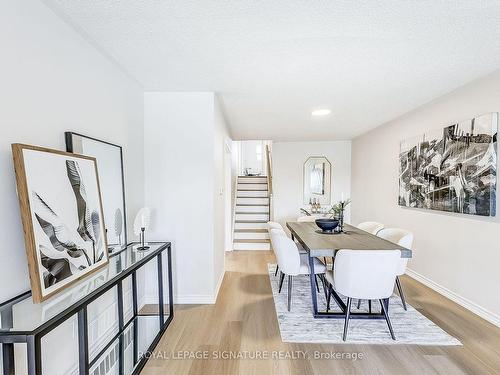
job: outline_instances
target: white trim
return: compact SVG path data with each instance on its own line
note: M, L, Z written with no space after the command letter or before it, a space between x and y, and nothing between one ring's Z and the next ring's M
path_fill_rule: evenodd
M221 274L217 283L214 294L213 302L215 305L219 292L220 288L222 284L225 274L225 269Z
M500 316L488 310L469 300L446 288L424 276L408 268L406 270L406 274L410 277L420 282L433 290L449 299L498 327L500 327Z
M226 272L222 272L215 289L214 294L206 295L200 294L196 294L174 295L174 304L215 304L221 286ZM155 294L146 294L143 299L141 299L142 304L141 307L147 304L158 304L158 296Z
M151 299L154 297L150 295L148 296L144 295L139 296L138 301L138 310L140 311L146 304L146 300Z
M174 304L215 304L217 299L218 294L225 276L225 270L221 275L218 281L213 295L180 295L174 296Z
M212 295L182 295L178 296L175 296L174 300L174 304L213 304L215 303L214 296Z

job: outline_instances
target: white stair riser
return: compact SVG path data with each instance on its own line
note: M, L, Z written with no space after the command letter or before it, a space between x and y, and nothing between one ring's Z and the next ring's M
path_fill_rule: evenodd
M270 243L234 243L233 245L233 249L236 250L270 250Z
M234 239L244 239L242 240L251 239L269 239L269 234L266 232L235 232L234 235Z
M238 179L238 183L267 183L267 178L265 177L257 177L253 178L239 177Z
M268 192L266 191L238 191L237 194L238 197L268 197Z
M268 191L267 184L240 184L240 182L237 186L237 189L240 190L244 190L263 191Z
M235 220L260 220L258 221L262 220L269 221L269 215L267 214L247 213L243 213L245 214L236 214Z
M260 205L258 206L236 206L236 212L268 212L269 210L269 206L265 205Z
M242 197L244 198L237 198L237 204L255 204L268 205L269 201L268 198L248 198Z
M235 223L234 226L235 229L267 229L267 223Z

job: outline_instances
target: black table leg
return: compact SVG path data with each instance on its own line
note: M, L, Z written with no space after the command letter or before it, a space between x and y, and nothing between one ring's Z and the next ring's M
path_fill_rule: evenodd
M2 346L2 351L3 371L5 375L15 375L14 352L14 343L5 343L5 342L1 344ZM13 316L12 305L5 305L0 312L0 320L2 324L2 328L13 328Z
M164 305L163 284L163 274L162 257L162 253L159 253L157 257L158 277L158 287L159 309L159 313L160 327L163 327L164 323Z
M89 361L88 338L88 319L86 305L78 311L77 319L78 317L78 332L79 354L79 375L89 375Z
M314 265L314 257L309 257L309 265L310 271L309 269L311 291L312 301L313 311L313 315L317 315L318 312L317 303L316 280L315 276Z
M14 344L12 343L3 343L2 346L2 350L3 370L5 375L15 375L14 354Z
M118 323L120 332L122 332L124 328L124 314L123 291L123 285L121 279L117 284L117 295L118 317ZM123 340L123 335L119 335L119 353L120 353L118 365L119 365L119 375L124 375L124 356L125 356L124 352L125 350Z
M318 311L317 297L316 280L314 270L314 257L311 257L308 251L309 265L310 271L309 275L310 279L311 294L313 314L314 318L331 319L345 319L345 317L347 306L335 290L334 290L328 286L330 300L332 296L336 303L339 307L341 311L330 312L328 311ZM378 314L361 312L350 312L350 319L385 319L383 312ZM296 236L293 230L289 227L291 230L291 237L294 241ZM308 250L306 245L302 244L307 251ZM299 237L299 242L302 243Z
M41 347L40 338L36 335L31 335L27 337L27 353L28 371L28 375L41 375L42 371L41 354Z
M169 304L169 319L172 319L174 315L174 311L173 292L172 271L171 250L170 244L167 251L167 262L168 282Z

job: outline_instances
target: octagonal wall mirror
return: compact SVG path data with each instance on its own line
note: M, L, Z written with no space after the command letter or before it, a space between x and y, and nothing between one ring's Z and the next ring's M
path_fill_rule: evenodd
M122 147L108 142L71 132L65 132L66 146L68 152L95 157L97 161L97 167L98 171L104 216L104 220L108 245L108 251L111 253L117 252L125 248L127 244L126 219L123 167Z
M322 205L331 205L331 164L326 157L319 156L317 157L310 157L304 162L303 181L303 203L306 205L315 200Z

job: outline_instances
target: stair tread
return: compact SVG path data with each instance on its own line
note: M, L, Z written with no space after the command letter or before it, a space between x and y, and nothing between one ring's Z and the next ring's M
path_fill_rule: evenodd
M266 223L269 221L267 220L235 220L235 223Z
M241 176L241 175L237 177L239 178L266 178L268 177L264 175L252 176L243 176L245 175Z
M236 206L256 206L269 207L269 205L264 203L248 203L246 204L236 204Z
M260 215L264 214L266 215L270 213L268 211L264 212L246 212L236 211L235 214L258 214Z
M264 199L268 199L269 197L252 196L251 196L237 196L237 198L257 198Z
M237 191L257 191L266 192L269 190L267 189L239 189L238 187Z
M270 242L269 239L234 239L233 243L268 243Z
M254 229L248 228L250 229L241 228L243 229L234 229L234 232L237 233L266 233L269 231L266 229Z

